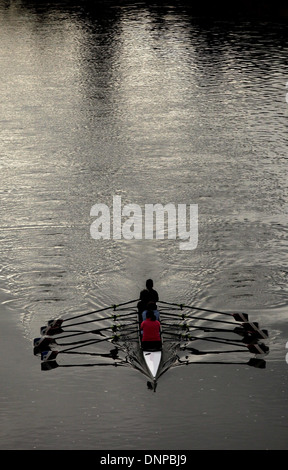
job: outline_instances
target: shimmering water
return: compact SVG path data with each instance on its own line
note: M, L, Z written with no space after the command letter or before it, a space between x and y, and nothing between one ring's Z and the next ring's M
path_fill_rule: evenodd
M190 10L186 5L106 2L95 9L82 3L0 2L0 107L1 220L0 224L2 360L1 366L0 445L2 449L287 449L287 366L285 359L287 301L287 224L288 194L287 171L287 24L285 18L226 17L208 18ZM133 369L62 368L46 373L41 372L39 360L32 354L32 341L47 320L68 313L79 313L136 298L147 277L152 277L162 300L227 311L243 311L270 331L270 350L265 371L225 364L218 366L200 365L171 370L161 379L155 395L147 392L145 379ZM181 251L177 240L94 240L90 235L91 207L98 202L111 207L115 194L126 204L199 204L199 237L197 250Z

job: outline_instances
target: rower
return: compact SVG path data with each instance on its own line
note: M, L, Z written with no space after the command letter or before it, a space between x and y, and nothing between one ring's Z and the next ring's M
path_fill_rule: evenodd
M146 320L147 312L149 310L153 311L154 314L156 318L156 320L160 321L160 314L157 308L157 306L155 302L148 302L147 307L142 313L142 319L143 321Z
M147 351L156 350L161 350L162 346L160 328L160 322L156 318L152 310L147 311L146 319L141 324L141 331L143 332L142 341L141 345L143 350Z
M158 302L159 298L158 292L153 288L153 280L149 278L146 282L146 289L142 290L140 293L140 299L137 305L138 309L139 317L139 321L141 321L141 313L145 310L147 310L147 306L150 301L155 303Z
M146 282L146 288L148 292L148 296L150 301L158 302L159 298L158 292L153 288L153 281L152 279L148 279Z

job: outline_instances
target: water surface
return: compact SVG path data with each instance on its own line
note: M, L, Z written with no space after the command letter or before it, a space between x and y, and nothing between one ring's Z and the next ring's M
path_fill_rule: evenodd
M186 6L107 3L105 8L92 10L80 2L73 5L1 1L0 6L1 141L0 145L1 191L1 324L5 361L1 365L1 449L287 449L287 365L285 361L287 294L287 100L287 25L282 18L229 17L205 18L190 11ZM265 371L238 365L198 365L170 370L161 380L155 394L147 392L145 377L131 369L69 367L43 373L32 351L32 341L47 320L68 313L79 313L136 298L147 277L152 277L162 300L227 311L243 311L270 331L270 350ZM93 240L90 235L91 207L99 202L111 206L115 194L126 204L199 204L199 237L197 250L181 251L177 240Z

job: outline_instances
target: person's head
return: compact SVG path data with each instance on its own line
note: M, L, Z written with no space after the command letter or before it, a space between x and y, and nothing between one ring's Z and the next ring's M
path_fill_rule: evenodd
M152 279L148 279L146 282L146 288L149 290L153 288L153 281Z
M153 311L152 310L148 310L146 316L146 318L148 318L152 320L152 321L156 320L156 318Z
M156 310L157 310L157 306L155 302L151 301L149 301L147 305L148 309L153 311Z

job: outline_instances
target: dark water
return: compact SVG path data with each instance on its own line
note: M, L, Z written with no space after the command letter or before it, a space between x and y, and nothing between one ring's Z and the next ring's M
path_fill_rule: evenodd
M287 370L285 345L288 339L287 316L287 216L288 210L287 155L287 115L288 49L286 17L271 14L227 15L208 16L207 12L191 10L187 4L126 2L84 3L0 2L1 141L0 146L1 184L1 252L1 362L0 449L191 449L287 449ZM201 365L172 369L160 379L156 394L148 393L144 377L130 368L61 368L44 374L32 352L32 341L47 320L68 313L80 313L136 298L147 277L152 277L162 300L227 311L243 311L270 331L270 350L265 371L234 365ZM199 236L196 250L183 251L176 240L94 240L90 235L91 207L99 202L111 207L115 194L126 204L199 204Z

